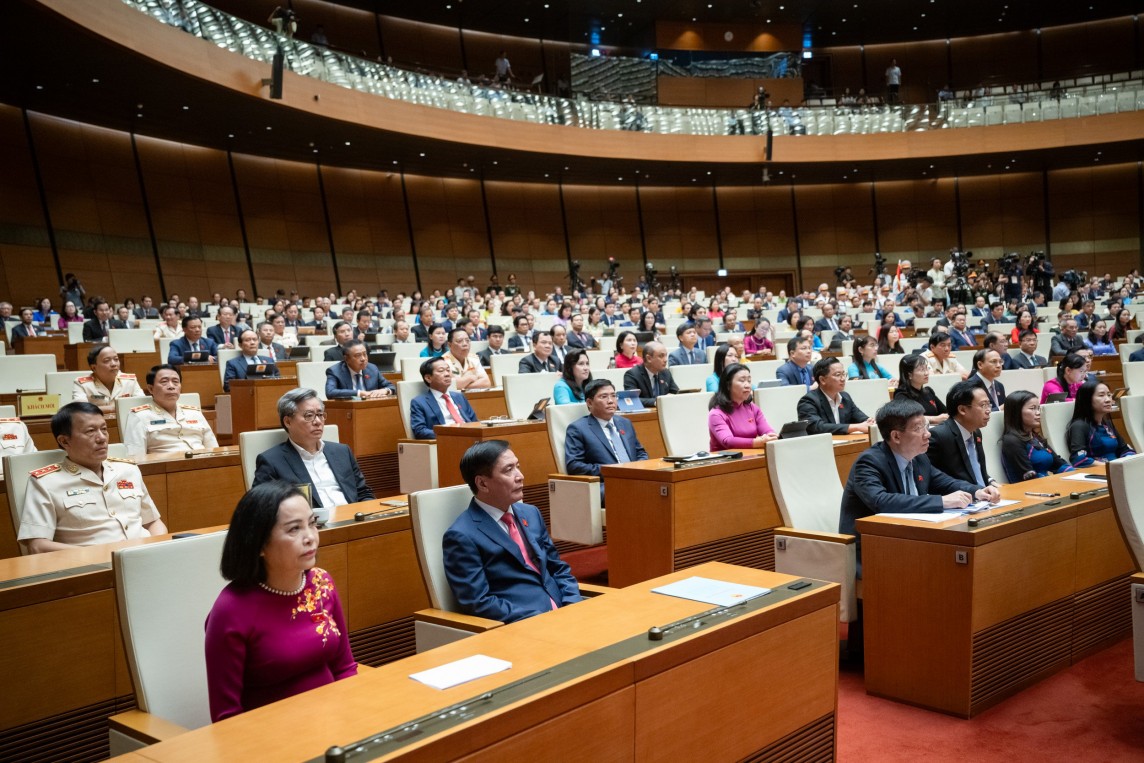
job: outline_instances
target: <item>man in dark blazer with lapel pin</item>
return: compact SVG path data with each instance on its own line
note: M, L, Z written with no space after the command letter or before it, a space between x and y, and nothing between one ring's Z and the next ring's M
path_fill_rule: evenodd
M875 421L861 410L844 390L847 380L846 369L836 357L828 357L820 360L814 365L812 373L817 386L801 398L797 405L798 420L810 422L807 429L809 434L827 433L841 435L856 433L867 433Z
M648 454L640 442L630 421L616 414L617 398L614 386L610 380L602 378L589 382L585 388L585 397L589 414L569 424L565 436L565 461L567 474L573 475L600 476L601 465L647 460ZM604 501L604 485L601 481L601 500Z
M100 298L95 300L93 307L93 317L83 324L82 338L84 342L108 342L111 316L111 308L105 300Z
M643 363L627 370L624 376L624 390L639 390L639 397L644 407L655 407L658 395L677 394L679 390L671 374L666 371L668 363L668 353L664 344L652 341L645 344L642 350Z
M343 346L344 360L326 369L326 399L371 399L391 396L395 394L395 388L381 373L377 366L368 362L368 351L365 343L359 339L353 339Z
M280 377L280 370L272 357L258 354L258 336L256 332L250 329L243 330L236 341L240 347L240 354L226 361L224 372L223 388L225 393L229 393L229 384L234 380L248 378L248 373L251 367L261 366L266 376L273 377Z
M325 422L325 407L314 389L296 388L283 395L278 402L277 409L280 421L288 436L287 440L259 454L256 459L256 469L252 485L275 480L282 480L294 484L309 484L312 506L328 508L375 499L350 448L342 443L322 441Z
M1035 353L1038 346L1038 336L1033 330L1026 328L1019 334L1019 345L1020 351L1014 358L1015 368L1026 369L1042 368L1048 365L1048 359Z
M410 426L414 439L423 440L437 439L433 427L440 425L476 422L478 418L465 396L459 392L449 389L453 378L450 364L443 357L429 358L421 364L419 371L428 389L410 401Z
M931 464L955 479L975 485L979 488L998 485L988 474L980 429L988 424L992 407L987 393L978 378L956 383L949 391L946 401L949 418L932 429L927 455Z
M460 472L473 494L471 502L446 532L442 541L444 569L451 588L464 613L505 622L520 620L583 600L578 585L568 565L561 560L538 509L522 502L524 481L519 462L505 440L491 440L474 444L461 459Z

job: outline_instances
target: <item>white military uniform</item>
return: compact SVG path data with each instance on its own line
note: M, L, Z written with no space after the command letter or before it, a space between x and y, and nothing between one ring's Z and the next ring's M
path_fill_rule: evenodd
M73 384L73 401L86 401L98 406L108 406L116 399L123 397L137 397L145 395L139 386L135 375L119 372L112 390L108 390L103 383L93 376L78 377Z
M62 462L32 471L22 509L18 540L43 538L66 544L85 546L148 537L145 526L161 518L147 490L138 467L126 460L110 458L103 463L102 476L65 458Z
M218 442L204 415L196 406L177 405L175 417L152 402L133 408L127 418L123 441L132 457L155 453L176 453L218 447Z
M36 452L37 450L26 425L18 418L0 418L0 477L3 477L3 464L2 457Z
M182 337L184 334L181 324L172 330L165 322L158 325L154 333L154 339L161 339L165 338L174 340Z
M293 332L285 332L282 334L275 334L272 340L273 343L278 343L288 350L300 345L299 339L297 334Z
M481 365L475 354L471 352L467 355L463 364L454 356L450 352L446 352L442 357L449 365L453 375L454 379L458 377L467 371L474 371L478 379L484 378L488 383L488 376ZM480 388L472 384L469 388Z

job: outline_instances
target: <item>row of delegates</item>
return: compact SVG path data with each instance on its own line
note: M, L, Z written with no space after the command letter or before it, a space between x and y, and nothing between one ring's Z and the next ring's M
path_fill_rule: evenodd
M569 424L565 437L565 463L567 474L574 475L600 476L600 466L647 460L648 454L640 442L633 426L629 420L616 414L618 407L618 397L612 382L605 378L588 380L584 389L588 415ZM601 482L601 496L602 506L605 499L605 485Z
M217 439L203 413L198 407L179 403L182 381L180 368L167 364L152 367L145 380L152 393L150 402L132 408L123 426L123 441L130 455L136 457L154 453L177 453L218 447Z
M1042 412L1040 402L1035 394L1026 390L1017 390L1005 399L1004 414L1004 431L1001 441L1001 459L1008 481L1012 483L1072 470L1072 466L1049 446L1041 432Z
M429 358L420 365L419 372L427 390L410 401L410 428L414 438L420 440L436 440L434 427L474 422L479 419L464 394L451 389L454 377L450 363L444 358Z
M240 354L227 360L224 372L223 391L229 393L230 383L235 380L243 380L247 378L250 371L256 369L265 376L272 377L280 377L280 371L273 355L260 353L259 335L254 330L244 329L237 337Z
M452 374L454 387L460 391L479 389L486 389L491 387L491 380L488 374L484 369L478 357L471 352L471 345L472 339L466 329L461 326L448 331L448 351L442 356L449 366Z
M928 385L931 374L930 366L921 354L910 354L903 356L899 363L899 378L894 393L894 399L909 399L921 405L928 424L934 426L943 422L949 417L945 404Z
M388 397L396 394L395 386L385 378L376 365L369 362L367 345L361 339L352 339L343 346L343 360L327 368L325 373L326 377L325 393L327 399L372 399Z
M18 539L31 554L166 534L167 530L136 466L131 461L108 457L108 432L105 417L98 407L83 401L66 404L51 418L51 430L56 443L66 454L63 461L32 471L20 516Z
M92 348L86 357L92 375L78 377L73 381L72 396L73 401L85 401L97 406L105 413L114 413L115 409L114 401L120 398L144 396L134 374L128 374L120 371L121 364L118 352L110 345L102 344Z

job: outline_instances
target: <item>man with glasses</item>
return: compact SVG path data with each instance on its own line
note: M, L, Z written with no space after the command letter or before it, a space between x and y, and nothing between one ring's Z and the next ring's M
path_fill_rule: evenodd
M957 383L949 391L946 402L950 418L932 429L927 455L933 465L955 479L974 484L977 488L996 487L998 483L988 475L982 441L981 429L988 424L993 406L984 386L977 379Z
M836 357L828 357L818 361L813 368L813 377L818 386L802 397L797 404L798 419L810 422L807 430L809 434L829 433L839 435L868 432L874 421L858 408L850 396L844 390L847 380L846 369Z
M565 455L567 473L573 475L600 476L601 465L647 460L648 454L640 442L633 426L629 420L616 415L618 400L613 383L606 378L591 380L584 389L589 414L571 423L566 430ZM601 500L604 500L604 486L601 481Z
M281 479L296 485L307 485L312 506L329 508L374 499L374 494L367 484L358 464L349 447L340 443L322 440L326 416L323 403L314 389L298 388L285 393L278 401L277 410L283 428L288 434L287 440L259 454L256 460L256 469L252 485Z
M395 388L381 373L377 366L369 362L367 346L360 339L352 339L344 345L343 361L326 369L326 399L371 399L387 397L395 394Z

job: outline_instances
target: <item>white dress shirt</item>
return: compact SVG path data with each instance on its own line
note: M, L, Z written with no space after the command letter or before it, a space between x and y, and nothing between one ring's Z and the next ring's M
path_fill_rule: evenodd
M323 507L330 508L345 505L349 502L340 487L324 453L324 443L319 442L319 450L312 454L289 439L290 443L298 453L304 465L311 480L317 489L319 498Z

